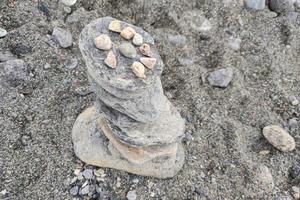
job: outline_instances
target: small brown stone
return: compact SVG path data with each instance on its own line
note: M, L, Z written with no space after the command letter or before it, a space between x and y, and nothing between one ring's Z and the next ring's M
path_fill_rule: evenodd
M141 57L140 60L141 63L144 64L147 68L152 69L153 69L154 65L155 67L156 62L156 58Z
M116 68L117 64L117 62L115 54L114 55L113 51L109 51L105 60L104 61L106 65L112 68Z
M145 73L145 69L143 64L139 62L135 61L132 65L132 68L133 72L137 77L142 78L146 78Z
M128 40L132 38L133 38L136 33L136 32L133 28L129 27L127 27L123 29L120 34L121 34L122 37Z
M111 49L112 45L112 43L109 36L105 34L102 34L100 35L94 39L95 46L99 49L103 50L107 50Z
M142 54L146 56L151 57L153 56L153 54L149 45L145 43L141 46L139 47L141 48L139 48Z
M108 30L109 29L111 31L120 33L121 31L121 24L119 20L114 20L110 22Z

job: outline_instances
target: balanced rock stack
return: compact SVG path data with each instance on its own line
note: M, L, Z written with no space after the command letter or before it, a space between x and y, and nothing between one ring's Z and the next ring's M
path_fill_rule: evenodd
M114 168L136 174L161 178L173 177L182 167L184 162L184 152L181 141L184 131L184 121L178 112L171 104L164 95L160 78L164 65L155 47L153 38L146 32L140 28L107 16L93 21L84 28L80 36L79 45L86 64L90 84L97 97L95 105L89 108L79 115L73 127L72 136L76 155L83 161L89 164L102 167Z

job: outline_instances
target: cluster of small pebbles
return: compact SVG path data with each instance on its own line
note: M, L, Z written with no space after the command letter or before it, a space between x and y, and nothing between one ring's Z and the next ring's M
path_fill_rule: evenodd
M103 169L90 166L82 166L76 168L73 172L73 177L68 179L69 191L70 195L74 197L74 199L105 199L109 198L108 195L108 188L113 187L120 188L122 185L120 176L116 178L116 182L113 186L111 185L107 185L107 180L105 179L110 179L109 175L105 173ZM126 195L126 199L131 200L137 200L137 195L135 190L129 190ZM133 184L136 184L140 181L137 179L132 179Z
M153 69L156 63L156 58L153 57L153 53L149 44L144 43L142 35L136 32L134 28L127 26L122 29L120 21L116 20L112 20L108 25L108 29L113 32L119 33L121 37L127 40L121 44L118 49L119 51L124 57L133 59L137 57L137 51L135 46L137 46L139 51L143 56L138 59L140 60L132 62L132 71L136 77L146 79L145 71L146 73L145 67L149 69ZM99 49L104 51L108 51L106 58L104 62L108 67L112 68L116 68L118 63L116 53L112 49L113 43L110 38L107 34L101 34L94 39L95 46ZM128 40L132 40L132 43L128 41Z
M81 197L100 198L104 198L105 194L106 194L104 189L103 188L103 184L107 175L105 174L104 170L90 167L90 168L86 167L85 169L79 168L75 169L73 173L75 176L71 179L69 181L70 188L69 191L70 194L75 197Z

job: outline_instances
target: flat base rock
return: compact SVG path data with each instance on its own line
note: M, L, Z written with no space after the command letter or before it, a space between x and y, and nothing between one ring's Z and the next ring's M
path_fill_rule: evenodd
M72 132L72 138L74 146L74 150L77 157L86 163L92 165L102 167L113 168L119 170L125 171L131 173L146 176L150 176L158 178L170 178L176 175L177 173L182 167L184 163L184 152L181 142L178 146L178 150L176 156L164 156L155 158L149 161L142 164L136 164L132 163L127 160L113 147L109 141L98 127L97 120L99 118L99 114L94 106L87 109L79 115L74 124Z

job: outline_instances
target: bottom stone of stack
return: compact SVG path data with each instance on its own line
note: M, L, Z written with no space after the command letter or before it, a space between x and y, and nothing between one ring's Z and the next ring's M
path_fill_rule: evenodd
M184 163L184 151L181 143L178 144L177 150L176 154L160 156L141 164L132 163L122 156L116 148L110 142L99 127L99 119L101 117L94 106L87 109L79 115L74 124L72 132L72 137L75 153L79 159L88 164L101 167L113 168L135 174L160 178L170 178L176 175L182 167Z

